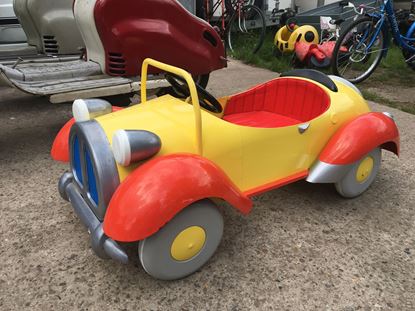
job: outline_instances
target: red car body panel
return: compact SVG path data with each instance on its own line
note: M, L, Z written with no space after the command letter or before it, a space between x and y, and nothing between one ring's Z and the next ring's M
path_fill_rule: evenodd
M69 158L69 138L71 127L75 123L75 119L71 118L60 130L54 140L51 150L51 156L53 160L61 162L68 163L70 159ZM113 106L112 109L113 112L123 109L124 108Z
M95 24L104 47L106 60L106 73L110 75L131 76L139 75L143 60L148 57L185 69L194 75L205 74L226 66L225 49L221 39L217 32L206 22L193 15L176 1L168 0L124 0L121 5L120 0L97 0L94 11ZM159 70L153 69L152 74Z
M72 126L75 122L74 118L71 118L60 130L54 140L51 150L51 156L53 160L61 162L68 163L70 159L69 158L69 137L70 131Z
M199 156L191 154L176 154L153 159L140 166L123 181L114 194L107 209L103 227L106 235L116 241L131 242L144 239L155 233L185 207L192 203L205 198L220 198L228 202L244 214L249 213L252 207L252 201L242 193L238 189L221 169L212 162Z
M331 139L319 157L319 160L326 163L338 165L345 165L353 163L361 158L375 148L380 146L399 155L399 131L394 121L389 117L382 113L376 112L372 112L360 116L344 125Z

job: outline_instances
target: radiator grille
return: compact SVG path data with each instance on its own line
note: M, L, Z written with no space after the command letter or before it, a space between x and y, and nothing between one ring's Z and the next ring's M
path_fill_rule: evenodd
M109 66L108 66L110 74L115 75L121 76L125 74L125 60L122 54L120 53L108 53L108 62Z
M54 36L46 35L44 35L43 38L44 50L46 54L51 54L55 55L59 53L59 46L57 41L56 41Z

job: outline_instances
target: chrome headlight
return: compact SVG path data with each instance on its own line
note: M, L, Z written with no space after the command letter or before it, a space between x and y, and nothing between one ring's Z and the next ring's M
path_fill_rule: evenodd
M87 121L99 116L113 112L112 111L112 105L108 101L101 99L78 99L73 102L72 111L76 122L80 122Z
M113 135L112 146L114 157L118 164L124 166L128 166L132 163L149 158L159 152L161 145L161 140L157 135L151 132L143 130L117 130Z

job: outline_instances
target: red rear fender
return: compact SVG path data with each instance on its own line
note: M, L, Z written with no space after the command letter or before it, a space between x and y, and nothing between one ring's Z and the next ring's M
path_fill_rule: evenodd
M345 125L332 137L319 157L319 161L324 162L329 164L344 165L353 163L361 158L375 148L379 146L395 153L399 156L399 132L397 127L392 118L382 113L376 112L372 112L359 116Z
M153 159L139 167L124 180L114 194L107 209L104 221L104 233L116 241L130 242L144 239L155 233L185 207L196 201L207 198L221 198L228 202L245 215L251 210L252 201L244 195L238 189L220 168L210 161L200 156L188 154L176 154Z

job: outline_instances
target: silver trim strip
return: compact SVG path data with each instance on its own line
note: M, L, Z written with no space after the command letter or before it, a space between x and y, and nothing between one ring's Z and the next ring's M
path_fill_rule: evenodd
M305 180L311 183L335 183L342 179L349 170L352 164L346 165L337 165L325 163L326 162L317 161L312 167L308 176Z

